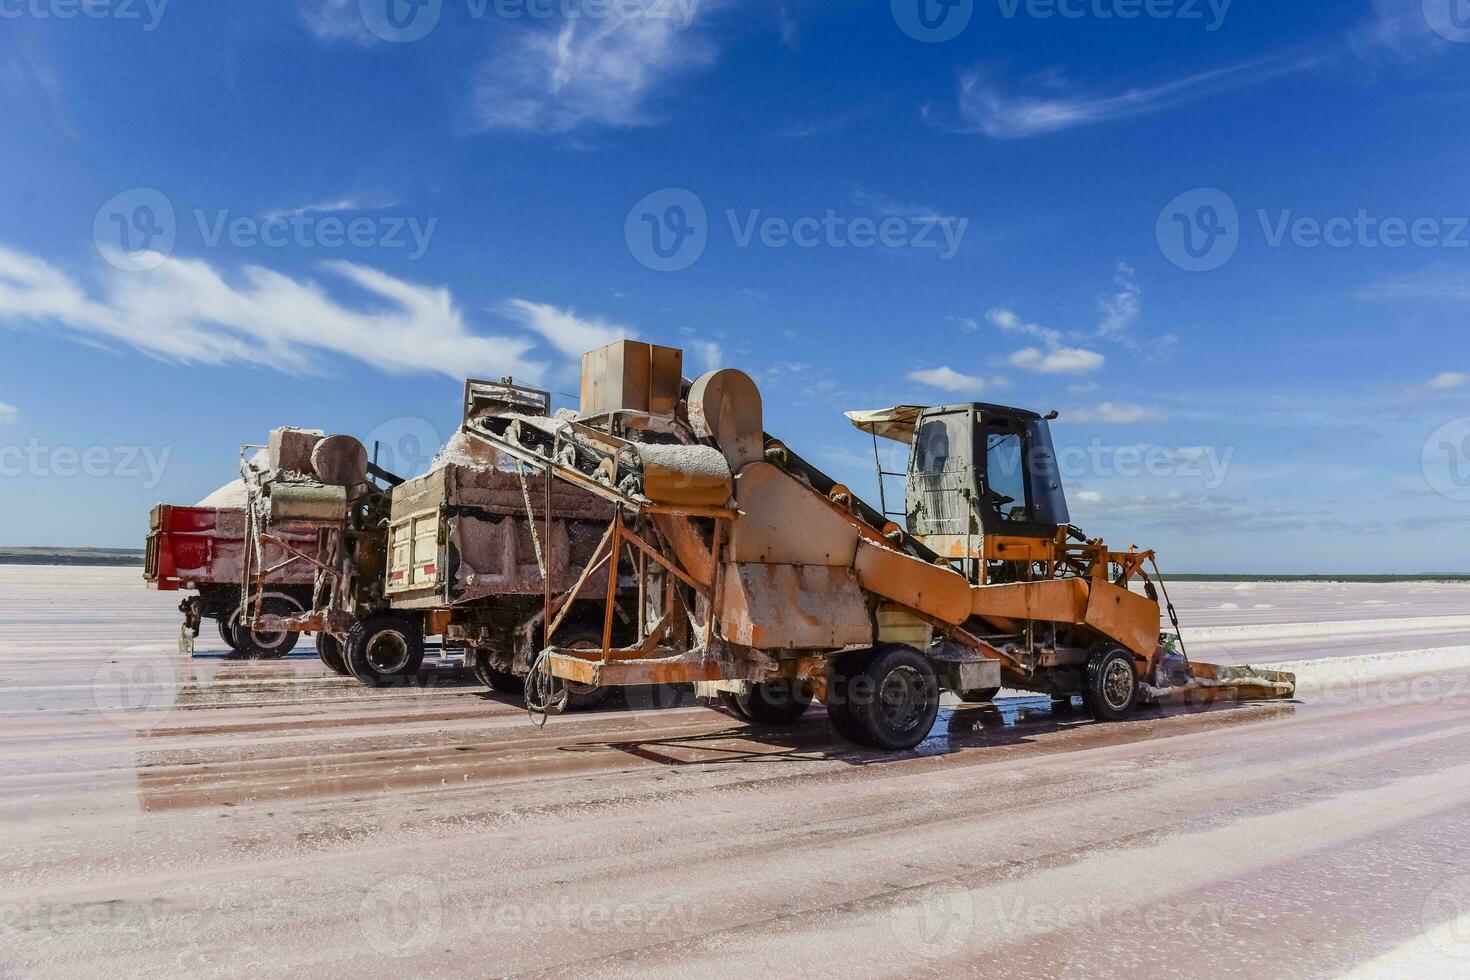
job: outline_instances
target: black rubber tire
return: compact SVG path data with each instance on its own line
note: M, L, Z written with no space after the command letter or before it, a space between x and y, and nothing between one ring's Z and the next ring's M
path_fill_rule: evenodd
M788 725L800 719L810 707L812 696L805 683L781 678L764 682L747 684L741 692L734 695L744 715L756 724L772 726Z
M853 686L854 678L863 675L869 660L877 653L872 649L845 654L834 659L829 667L828 694L825 704L831 726L840 737L851 742L867 744L867 739L859 723L850 709L854 694Z
M919 745L932 731L939 710L940 690L937 676L929 660L911 646L889 645L877 649L867 660L861 675L853 679L867 678L863 688L848 702L847 711L860 736L857 742L888 751L906 751Z
M1133 654L1118 646L1107 646L1099 649L1090 656L1086 666L1082 696L1084 704L1092 715L1099 721L1118 721L1130 717L1137 705L1139 694L1139 684Z
M315 641L317 654L320 660L328 669L337 674L345 676L351 676L351 672L346 665L342 641L332 634L320 630L316 635Z
M479 683L496 692L516 696L522 695L524 691L524 679L512 673L496 667L489 651L484 649L471 649L467 655L467 663L473 675Z
M259 632L245 627L237 618L231 626L234 643L232 648L237 656L244 659L263 660L280 659L290 654L297 645L301 634L295 631L285 631L278 633ZM299 608L294 603L278 597L267 597L261 604L262 615L289 616L299 613Z
M366 685L376 687L405 685L410 682L420 669L424 655L424 638L422 625L414 618L393 613L378 613L357 621L348 633L345 649L346 664L354 677Z
M554 646L564 649L602 650L602 626L589 626L584 627L568 626L554 635ZM567 690L567 701L566 710L591 710L603 704L612 693L612 688L577 685L569 682L565 685Z
M748 722L752 720L735 693L723 690L718 692L718 697L721 704L726 711L740 720Z
M227 619L218 619L216 622L221 639L232 652L238 652L233 629Z
M955 692L962 702L968 704L981 704L992 703L999 692L1001 688L990 688L959 692Z

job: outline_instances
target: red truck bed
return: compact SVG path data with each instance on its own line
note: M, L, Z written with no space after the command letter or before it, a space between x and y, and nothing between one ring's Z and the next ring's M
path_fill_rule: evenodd
M190 507L160 504L152 510L145 562L145 578L151 588L161 591L193 590L202 585L241 585L245 544L245 512L239 508ZM314 567L307 561L294 561L270 575L267 581L272 585L311 585L314 580ZM309 529L276 531L301 553L316 554L317 531ZM291 556L278 545L267 541L263 567L274 568Z

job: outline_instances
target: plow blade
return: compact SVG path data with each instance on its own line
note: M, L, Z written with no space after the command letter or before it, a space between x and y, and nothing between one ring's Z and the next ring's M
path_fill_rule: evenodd
M1246 666L1236 667L1190 662L1188 666L1189 678L1186 682L1169 687L1145 687L1146 699L1157 702L1182 702L1206 704L1223 701L1259 701L1292 699L1296 691L1296 678L1294 674L1260 669Z

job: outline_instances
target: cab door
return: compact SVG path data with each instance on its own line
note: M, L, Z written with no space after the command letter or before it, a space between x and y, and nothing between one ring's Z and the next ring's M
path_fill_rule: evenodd
M915 435L906 488L906 515L909 532L920 538L963 537L980 533L974 501L978 473L975 456L975 410L966 406L927 412L921 416Z

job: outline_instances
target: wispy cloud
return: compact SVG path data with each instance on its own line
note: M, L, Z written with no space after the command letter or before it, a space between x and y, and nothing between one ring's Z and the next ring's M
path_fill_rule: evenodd
M621 339L634 339L638 333L631 328L597 318L583 318L571 310L521 299L511 299L502 310L506 316L545 338L567 357L580 358L583 353L602 347Z
M609 17L563 19L549 27L512 29L498 45L482 69L474 92L475 121L483 128L562 134L588 127L629 127L649 125L658 120L648 104L683 76L714 64L719 51L701 28L727 0L634 0L609 6Z
M319 40L329 42L348 42L365 46L375 43L375 38L368 30L360 12L359 0L303 0L300 9L303 24L311 34Z
M947 366L942 366L937 368L910 372L907 376L908 380L944 391L966 394L978 394L986 388L986 382L981 378L963 374Z
M328 214L382 210L396 206L397 200L384 196L347 196L339 198L323 200L295 207L281 208L268 211L262 215L262 220L271 221L297 214Z
M1135 270L1125 262L1119 262L1116 269L1115 291L1102 297L1099 301L1101 317L1098 330L1100 336L1116 340L1137 322L1142 309L1142 290L1135 280Z
M470 328L448 289L407 282L363 266L335 260L321 265L334 284L350 293L350 303L335 299L317 282L295 279L258 266L248 266L229 278L205 261L173 258L149 273L129 273L105 266L90 289L41 259L0 246L0 327L60 326L84 342L112 340L164 360L204 364L246 363L297 374L319 373L342 359L364 362L387 372L436 371L458 379L468 375L541 377L547 366L543 360L527 358L537 342L527 337L485 335Z
M19 409L14 406L4 402L0 402L0 424L13 424L19 421L20 414Z
M1122 402L1105 402L1094 407L1072 410L1065 413L1065 418L1069 421L1085 422L1105 424L1134 424L1146 422L1160 422L1167 421L1166 413L1157 408Z
M1426 386L1432 390L1441 391L1458 389L1470 385L1470 374L1462 372L1444 372L1430 380Z
M879 193L872 192L859 188L853 191L851 197L854 205L869 208L884 217L899 217L919 221L954 221L955 217L929 205L900 201Z
M812 119L787 125L776 132L776 138L786 140L799 140L833 133L873 117L887 109L892 103L887 100L878 102L868 103Z
M1322 61L1320 56L1295 54L1263 58L1189 75L1145 87L1132 87L1110 94L1095 93L1067 83L1055 72L1030 78L1019 86L1008 85L994 68L975 68L961 75L955 110L958 118L947 125L955 131L977 133L1000 139L1018 139L1043 135L1082 126L1142 116L1186 105L1232 90L1253 86L1312 68ZM940 113L931 106L925 108L925 119L942 124Z
M1439 263L1419 271L1381 278L1360 288L1356 292L1359 298L1377 300L1390 300L1405 299L1447 301L1457 303L1470 302L1470 276L1458 265Z
M794 52L800 49L800 27L789 11L785 0L777 0L777 19L781 43L787 49Z

